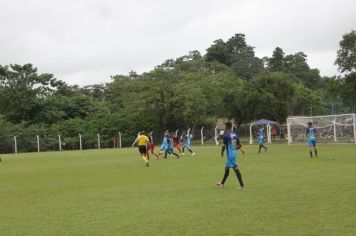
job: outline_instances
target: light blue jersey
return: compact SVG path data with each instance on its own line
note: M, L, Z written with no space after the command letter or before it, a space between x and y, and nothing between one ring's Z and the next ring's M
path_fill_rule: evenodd
M316 129L312 127L308 127L306 132L307 136L308 146L311 147L315 147L316 145Z
M161 148L162 151L164 151L168 149L169 147L169 137L165 136L162 143Z
M240 143L239 139L236 134L232 131L227 131L224 133L223 140L225 146L227 158L226 165L226 167L236 167L238 166L237 159L237 152L236 148Z
M189 148L191 145L190 135L188 133L186 136L185 134L184 140L185 138L184 148Z
M258 134L257 139L260 145L263 145L264 141L263 130L263 128L259 128L258 130Z

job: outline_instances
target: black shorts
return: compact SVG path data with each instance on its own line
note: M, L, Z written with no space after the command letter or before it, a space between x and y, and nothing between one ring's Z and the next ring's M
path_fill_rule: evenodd
M146 154L147 153L147 149L145 145L140 145L139 147L138 145L139 151L139 153L142 154Z

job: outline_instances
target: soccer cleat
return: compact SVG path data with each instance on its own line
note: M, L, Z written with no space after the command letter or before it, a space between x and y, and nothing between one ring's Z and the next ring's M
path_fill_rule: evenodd
M191 155L191 156L195 156L195 155L194 151Z
M149 167L149 163L147 161L146 166L147 167Z
M181 153L182 156L184 156L184 153Z
M242 191L245 187L246 186L241 186L237 189L240 191Z
M216 185L217 187L222 189L223 187L224 189L224 185L220 182L217 182Z

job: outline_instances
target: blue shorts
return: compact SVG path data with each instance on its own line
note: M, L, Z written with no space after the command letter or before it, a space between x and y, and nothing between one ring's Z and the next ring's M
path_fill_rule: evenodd
M316 141L314 140L308 140L308 146L311 147L315 147L316 145Z
M169 146L167 150L172 153L174 152L174 147L173 146Z
M258 141L259 145L263 145L264 141L263 139L259 139Z
M227 167L231 167L229 168L233 167L237 167L238 166L237 159L236 157L230 158L228 156L225 166Z
M161 145L161 150L164 151L168 149L168 146L164 144Z
M190 148L191 144L190 146L190 143L185 143L184 146L184 148Z

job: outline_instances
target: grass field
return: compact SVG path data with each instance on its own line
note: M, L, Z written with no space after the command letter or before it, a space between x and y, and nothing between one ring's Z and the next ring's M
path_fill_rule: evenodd
M149 169L144 166L143 160L139 158L136 149L116 149L22 154L1 156L3 160L0 165L0 235L356 235L356 145L319 145L319 158L310 159L306 146L270 145L268 153L256 154L257 146L245 146L248 155L239 156L239 163L247 188L238 192L236 177L232 171L224 189L215 189L215 182L220 180L223 174L224 159L219 157L220 147L211 146L203 147L195 147L196 157L185 156L180 159L152 160Z

